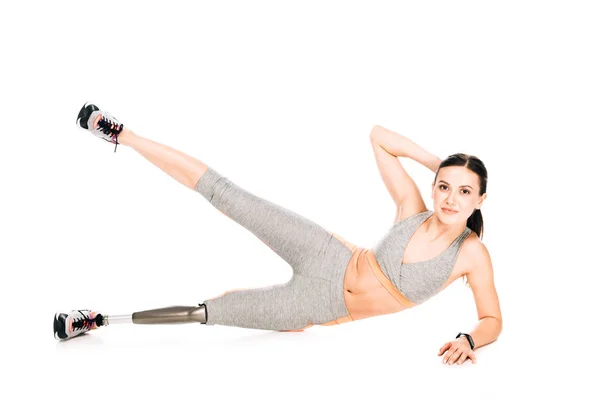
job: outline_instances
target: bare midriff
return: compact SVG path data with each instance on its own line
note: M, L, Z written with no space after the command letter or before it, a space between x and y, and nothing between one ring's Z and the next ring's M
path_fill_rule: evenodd
M383 273L375 258L373 250L357 247L354 252L344 280L344 296L347 308L353 320L368 318L380 315L395 313L416 305L401 294Z
M363 319L386 314L396 313L416 305L401 294L383 273L372 250L356 246L333 232L334 237L346 245L353 253L347 266L344 278L344 300L350 315L320 325L331 325Z

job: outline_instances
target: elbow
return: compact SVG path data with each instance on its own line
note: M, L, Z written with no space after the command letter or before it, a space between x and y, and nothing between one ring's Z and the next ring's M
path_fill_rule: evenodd
M502 329L503 324L502 319L501 317L494 317L498 323L498 328L500 332Z
M502 331L503 323L502 324L502 319L497 317L491 316L493 317L488 317L495 320L497 325L496 332L496 337L499 336Z
M480 317L480 321L486 320L486 319L494 321L496 326L496 329L495 329L498 335L499 335L502 330L503 325L501 317L493 316L489 315L491 316L485 316L481 318Z

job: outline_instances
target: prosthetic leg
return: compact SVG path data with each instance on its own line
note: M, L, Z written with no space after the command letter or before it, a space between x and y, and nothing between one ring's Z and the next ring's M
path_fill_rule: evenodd
M192 306L174 306L137 312L132 314L118 315L106 315L90 310L74 310L69 313L56 313L54 319L54 335L57 340L66 340L102 326L106 326L114 324L130 323L139 324L169 324L200 323L205 324L207 320L207 310L205 305L202 303L196 307Z

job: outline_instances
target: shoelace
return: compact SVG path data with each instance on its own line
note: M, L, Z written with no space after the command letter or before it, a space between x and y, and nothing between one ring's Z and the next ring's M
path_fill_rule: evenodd
M74 319L76 318L74 318L72 323L73 331L85 329L88 330L92 329L95 322L95 320L91 319L80 311L78 309L78 312L83 316L82 320L81 318Z
M115 153L117 148L118 142L118 135L122 130L124 124L116 124L113 120L103 114L102 117L98 122L98 126L97 129L108 135L112 139L114 136L115 140Z

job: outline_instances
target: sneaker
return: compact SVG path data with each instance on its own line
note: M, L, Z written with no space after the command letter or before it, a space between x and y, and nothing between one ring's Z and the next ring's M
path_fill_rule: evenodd
M95 329L104 324L104 317L99 313L88 310L74 310L70 313L56 313L54 319L54 339L61 340L69 339L91 330Z
M117 119L106 112L99 109L96 105L86 102L79 112L76 122L81 128L91 131L96 136L112 143L115 143L115 153L118 143L119 145L117 138L123 129L123 125ZM95 121L99 117L98 122Z

